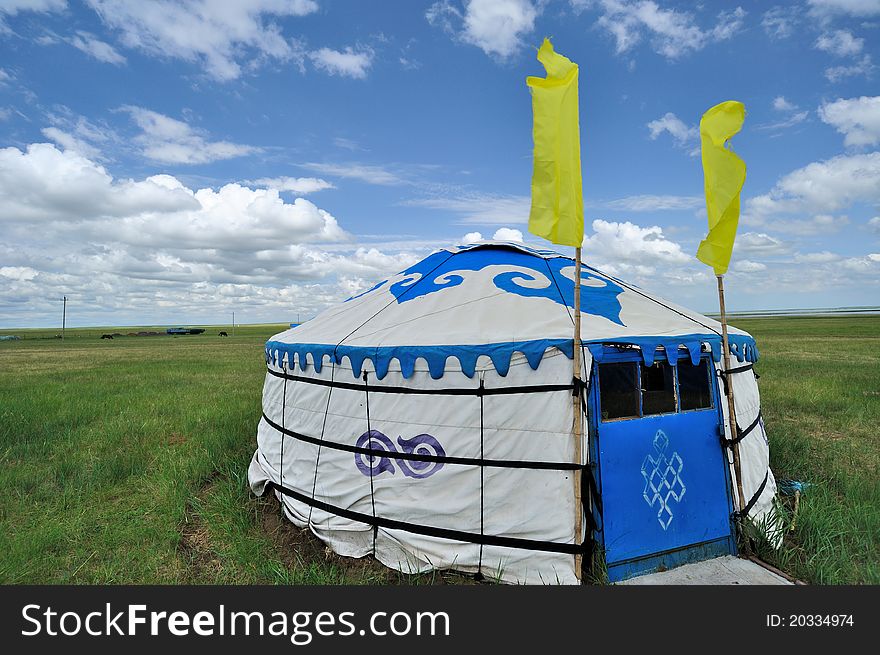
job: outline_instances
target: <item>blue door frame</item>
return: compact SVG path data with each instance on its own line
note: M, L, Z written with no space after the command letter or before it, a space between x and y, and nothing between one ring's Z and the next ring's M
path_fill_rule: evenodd
M590 460L597 492L602 498L602 514L592 507L595 521L594 539L603 552L610 583L646 573L736 552L729 467L719 440L723 417L717 380L709 353L702 356L709 363L712 408L680 412L677 400L675 413L605 421L601 419L598 366L606 363L643 362L639 350L606 347L601 362L594 361L590 381L589 410ZM665 354L658 351L654 361L667 362ZM679 358L689 360L690 356L684 349ZM676 397L678 393L678 379L676 371Z

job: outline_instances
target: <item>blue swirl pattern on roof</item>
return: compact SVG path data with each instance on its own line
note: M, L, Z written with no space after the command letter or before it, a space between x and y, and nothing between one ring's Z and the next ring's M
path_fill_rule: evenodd
M465 281L462 272L482 270L490 266L503 265L521 269L499 273L492 280L498 289L524 297L542 297L572 309L574 305L574 280L562 274L563 268L574 268L572 259L559 256L547 259L511 248L487 247L477 247L452 254L440 250L402 272L404 278L391 285L389 289L399 304L459 286ZM620 319L621 306L618 297L624 289L615 282L584 268L582 272L581 301L583 313L603 317L619 325L624 325ZM538 288L524 285L520 282L541 282L546 280L546 285Z

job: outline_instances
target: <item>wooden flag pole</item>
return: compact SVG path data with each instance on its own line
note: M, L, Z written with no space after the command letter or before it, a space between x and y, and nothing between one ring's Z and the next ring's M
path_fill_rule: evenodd
M732 447L734 469L736 480L736 488L740 511L745 507L745 499L742 485L741 464L739 449L739 444L736 440L737 434L737 428L732 380L725 378L725 385L728 407L728 420L731 439L734 440ZM723 282L723 275L717 275L717 281L721 316L723 347L723 363L725 372L730 370L730 354ZM747 542L744 538L743 542L746 552L748 552Z
M575 252L574 310L573 369L573 378L577 381L581 381L581 252L581 247L577 246ZM577 386L573 395L574 422L573 429L575 442L574 447L574 460L579 465L583 463L582 443L583 439L583 418L581 406L581 400L582 387L576 382ZM582 542L583 518L583 509L581 484L582 474L581 470L575 470L574 475L575 521L575 544ZM579 554L575 556L575 571L577 579L581 582L582 574L583 555Z

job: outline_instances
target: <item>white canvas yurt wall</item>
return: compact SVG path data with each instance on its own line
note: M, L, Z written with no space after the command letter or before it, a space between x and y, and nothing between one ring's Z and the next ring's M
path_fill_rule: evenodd
M484 243L441 250L410 268L301 325L272 337L266 346L267 372L255 454L248 473L255 494L275 492L291 522L308 528L340 554L355 557L374 555L385 565L406 572L451 568L520 583L576 584L575 559L587 534L575 534L575 477L586 462L574 460L572 392L573 260L551 251L535 250L514 243ZM671 358L709 352L720 362L720 323L674 305L585 265L582 300L583 371L589 376L592 359L611 343L639 349L647 360L659 350ZM738 425L754 426L741 440L743 483L749 519L760 519L770 513L775 492L753 370L729 376L736 392ZM736 367L755 360L758 354L752 337L733 328L730 336ZM579 452L589 453L586 441Z

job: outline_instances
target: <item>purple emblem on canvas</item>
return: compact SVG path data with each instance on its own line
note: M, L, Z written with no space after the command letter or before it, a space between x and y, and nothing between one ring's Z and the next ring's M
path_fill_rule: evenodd
M405 476L418 479L430 477L444 466L442 462L412 460L399 457L400 453L445 457L446 453L436 438L427 434L419 434L410 439L405 439L400 435L397 440L399 450L388 436L376 430L370 430L359 437L355 447L378 451L385 451L387 455L355 453L355 463L363 475L375 477L386 471L394 475L396 470L393 459Z

